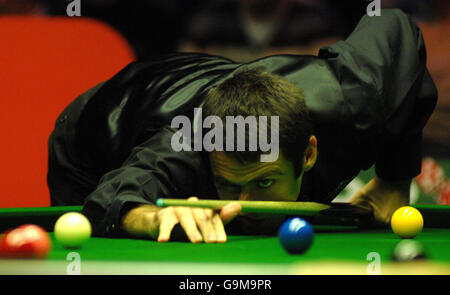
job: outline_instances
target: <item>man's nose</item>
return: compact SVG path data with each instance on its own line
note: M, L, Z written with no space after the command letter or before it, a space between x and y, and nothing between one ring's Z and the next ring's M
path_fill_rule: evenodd
M247 201L252 200L251 194L247 191L243 189L243 191L242 189L239 195L238 200L243 201Z

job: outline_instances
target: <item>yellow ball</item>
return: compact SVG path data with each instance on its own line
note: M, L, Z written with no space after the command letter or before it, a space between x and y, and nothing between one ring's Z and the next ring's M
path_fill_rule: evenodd
M59 218L55 224L54 231L55 237L58 242L65 248L78 248L82 246L90 237L92 232L91 225L89 221L85 216L80 213L74 212L66 213Z
M395 234L402 238L413 238L416 236L422 231L424 222L421 213L415 208L409 206L405 206L400 208L395 211L391 218L391 227Z

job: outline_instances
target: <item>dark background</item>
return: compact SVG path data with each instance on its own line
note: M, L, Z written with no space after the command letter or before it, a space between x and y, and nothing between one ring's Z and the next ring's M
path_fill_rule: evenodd
M317 54L320 47L344 38L350 33L366 10L370 1L358 0L245 0L238 1L227 0L81 0L81 17L93 18L108 24L122 34L128 41L138 59L152 58L171 51L195 51L221 55L240 62L244 62L267 55L280 53ZM450 40L450 0L381 0L381 8L400 8L412 16L422 28L428 52L428 66L440 92L438 104L424 131L424 155L438 157L450 158ZM51 15L67 17L66 7L72 0L0 0L0 14L16 14Z

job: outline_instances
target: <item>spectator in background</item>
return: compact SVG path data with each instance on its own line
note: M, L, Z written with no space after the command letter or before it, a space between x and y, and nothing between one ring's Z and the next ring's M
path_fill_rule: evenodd
M424 39L427 46L427 63L430 73L434 80L439 94L439 98L436 108L424 130L424 155L431 156L437 158L450 158L450 60L450 2L447 0L435 0L431 1L426 1L432 8L423 9L421 13L416 13L416 19L423 32Z
M344 22L338 13L323 0L312 1L308 0L297 1L289 0L247 0L237 1L223 0L206 2L192 17L188 23L186 31L179 45L179 51L189 51L202 52L224 56L239 62L246 62L256 58L287 51L298 54L315 54L315 49L335 41L346 33Z
M42 1L36 0L0 0L0 14L44 14L46 11L45 6Z

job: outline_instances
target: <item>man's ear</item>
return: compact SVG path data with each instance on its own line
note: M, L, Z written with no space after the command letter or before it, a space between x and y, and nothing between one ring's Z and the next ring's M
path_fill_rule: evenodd
M306 171L312 169L316 162L317 158L317 141L316 136L312 135L309 140L309 142L307 147L304 153L303 162L303 170Z

